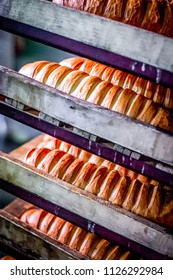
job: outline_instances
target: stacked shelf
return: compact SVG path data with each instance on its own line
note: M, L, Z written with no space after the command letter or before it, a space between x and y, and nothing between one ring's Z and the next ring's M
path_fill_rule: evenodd
M173 187L173 134L157 129L96 105L77 99L1 66L0 71L0 113L5 115L39 130L77 146L168 185ZM91 58L106 64L120 68L168 86L173 87L173 75L171 50L173 46L173 40L167 37L78 11L55 5L47 1L18 1L1 1L0 5L0 17L2 29L66 50L76 54ZM36 144L42 138L37 138L8 155L0 153L0 187L35 205L69 220L112 241L118 240L138 253L142 252L144 258L155 259L173 258L173 232L145 219L102 200L61 180L53 178L23 163L23 156L26 149ZM0 241L5 242L6 230L8 226L15 228L16 232L21 228L9 212L17 203L1 211L2 232ZM60 247L60 254L55 258L82 258L78 255L65 256ZM15 248L16 237L9 233L7 238ZM49 256L36 251L37 258L45 258ZM38 234L38 239L49 243L49 238L44 241L42 236ZM56 244L51 245L57 253ZM26 231L22 226L22 235ZM26 233L32 236L32 230ZM106 30L111 30L110 35Z

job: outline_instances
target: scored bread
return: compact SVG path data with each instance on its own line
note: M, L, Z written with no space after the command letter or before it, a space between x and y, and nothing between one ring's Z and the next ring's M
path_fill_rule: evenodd
M87 231L59 217L45 211L46 210L38 209L36 207L31 210L27 210L19 217L21 221L30 225L30 226L39 230L51 237L55 239L59 242L66 245L73 250L76 250L82 254L87 256L92 259L97 260L103 260L107 259L107 260L140 259L135 254L129 251L129 250L122 246L117 245L106 240L100 237L93 233Z
M77 187L93 194L100 198L108 201L112 204L114 204L143 217L170 228L173 228L173 192L172 187L155 185L148 183L142 183L137 179L133 180L129 177L125 176L121 176L117 170L110 170L106 167L101 165L99 166L90 162L86 162L82 159L76 158L72 155L56 149L48 151L48 148L38 148L34 148L29 150L25 158L25 162L45 172L47 172L52 176L59 178Z
M165 35L173 38L173 1L171 0L96 0L98 1L90 0L53 0L52 2L60 5L83 11L97 15L117 21L144 29Z
M38 143L37 148L47 148L53 150L53 149L57 149L68 153L73 155L74 157L82 160L86 162L90 162L95 164L98 166L102 165L107 167L109 171L113 170L117 170L119 172L120 176L125 176L130 177L131 180L137 179L142 183L150 183L150 184L159 186L161 185L159 182L138 173L134 171L114 163L101 157L86 151L61 140L45 134L43 137L42 141Z
M66 66L75 70L80 70L92 76L100 77L99 78L115 85L120 86L125 89L127 88L132 90L138 94L140 94L148 98L148 99L152 99L155 103L157 103L170 110L173 110L173 90L145 79L138 77L128 73L102 64L91 60L79 57L75 57L73 58L69 58L62 61L59 64L63 66Z
M100 105L114 111L140 121L160 128L168 131L173 133L173 113L166 109L155 103L151 100L142 95L137 94L132 90L128 89L124 89L120 86L114 85L95 76L91 76L84 72L83 71L70 69L69 67L59 65L59 64L47 62L47 64L41 61L40 64L32 63L26 65L20 69L20 73L28 76L48 85L68 94L95 104ZM32 70L27 70L31 67ZM29 73L34 73L30 76Z

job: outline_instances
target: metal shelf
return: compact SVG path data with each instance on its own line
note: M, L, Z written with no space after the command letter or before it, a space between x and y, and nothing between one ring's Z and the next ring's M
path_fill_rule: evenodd
M0 13L1 29L33 39L38 41L67 51L78 55L87 57L115 67L121 68L138 75L162 84L173 87L173 60L172 55L173 39L168 37L111 20L87 13L56 5L44 0L28 0L24 1L16 0L1 0L0 7Z

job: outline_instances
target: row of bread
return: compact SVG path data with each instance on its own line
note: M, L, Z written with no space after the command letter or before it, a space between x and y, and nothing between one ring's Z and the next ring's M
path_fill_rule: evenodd
M137 27L158 33L171 37L173 37L173 0L99 0L95 1L91 0L52 0L52 2L61 5L75 9L83 11L114 20L118 21Z

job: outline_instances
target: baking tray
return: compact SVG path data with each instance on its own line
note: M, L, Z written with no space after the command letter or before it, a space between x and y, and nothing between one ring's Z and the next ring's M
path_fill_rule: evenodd
M76 251L71 249L66 245L64 245L55 240L38 230L33 228L19 220L20 215L27 209L30 209L32 205L31 204L19 199L16 199L2 210L0 210L0 242L10 249L11 251L23 253L23 256L27 255L27 258L34 259L47 259L52 260L54 259L59 260L68 259L66 260L79 259L88 259L88 258Z

